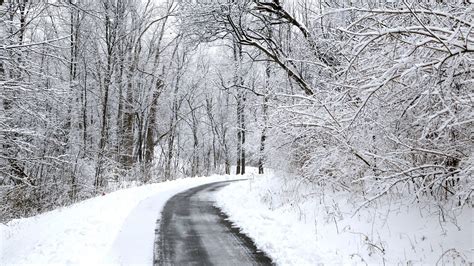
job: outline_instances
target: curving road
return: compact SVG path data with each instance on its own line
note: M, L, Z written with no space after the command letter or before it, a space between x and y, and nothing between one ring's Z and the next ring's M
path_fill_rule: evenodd
M252 240L243 234L227 220L227 216L215 207L209 194L228 184L230 182L218 182L196 187L176 195L167 202L163 210L155 244L154 257L154 265L272 265L271 260L262 252L258 250Z

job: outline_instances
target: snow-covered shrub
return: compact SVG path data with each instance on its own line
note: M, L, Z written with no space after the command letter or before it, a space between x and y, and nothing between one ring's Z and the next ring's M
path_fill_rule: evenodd
M313 91L311 95L301 95L291 85L279 99L273 118L276 135L273 139L275 149L285 146L292 164L291 170L300 173L302 177L323 186L338 187L364 196L363 204L388 194L399 197L409 197L414 200L429 199L443 205L472 203L472 164L473 150L472 133L474 108L472 104L474 62L472 55L474 42L469 35L472 24L473 6L466 4L431 3L423 4L391 3L355 4L351 8L343 9L328 7L324 19L332 25L325 30L335 35L323 34L321 39L305 42L297 38L308 39L308 35L321 36L320 27L308 27L304 38L295 30L293 39L280 41L295 43L295 48L280 47L293 58L321 63L323 59L306 54L303 58L298 50L305 46L307 50L328 47L324 37L332 39L332 56L337 58L337 64L328 64L326 69L308 64L304 68L304 80ZM281 15L278 10L266 11Z

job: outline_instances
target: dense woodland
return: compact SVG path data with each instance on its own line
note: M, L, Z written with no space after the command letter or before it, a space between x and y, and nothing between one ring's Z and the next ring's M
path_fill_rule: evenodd
M474 4L467 0L396 1L390 0L193 0L0 0L0 221L31 215L109 191L131 182L144 183L194 176L231 173L231 166L236 166L237 174L243 174L247 166L285 170L324 189L344 190L363 195L368 202L387 195L434 202L445 207L472 205L474 149Z

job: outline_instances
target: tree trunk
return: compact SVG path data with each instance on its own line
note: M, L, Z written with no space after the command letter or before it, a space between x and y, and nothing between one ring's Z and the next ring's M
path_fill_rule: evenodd
M271 69L270 62L267 62L265 72L266 76L265 85L265 89L263 98L262 111L262 119L263 119L261 136L260 141L259 159L258 166L258 170L259 174L264 174L265 147L265 142L267 137L268 117L268 106L270 87ZM269 32L269 37L271 37L271 32Z
M260 141L260 148L259 152L260 152L259 156L258 169L259 174L264 174L265 147L265 143L267 136L267 123L268 101L268 95L264 95L263 102L262 110L263 114L262 116L263 120L263 124Z
M244 83L242 75L242 45L237 42L234 42L234 52L235 70L235 74L234 81L237 88L237 98L236 96L237 106L237 157L236 174L245 174L245 116L245 92L240 88Z
M118 21L111 17L112 7L107 0L103 4L105 11L105 39L107 52L106 57L106 72L104 76L103 87L102 112L101 117L100 138L98 152L95 180L94 185L96 189L103 186L104 182L102 174L104 161L105 150L108 143L109 130L108 127L109 113L108 109L109 103L109 92L112 76L114 69L114 62L115 42L117 35Z
M147 130L147 135L145 157L145 161L147 164L151 164L154 158L155 134L156 122L157 108L160 91L163 85L160 79L159 81L157 81L156 87L153 93L152 97L153 97L149 113L149 120Z

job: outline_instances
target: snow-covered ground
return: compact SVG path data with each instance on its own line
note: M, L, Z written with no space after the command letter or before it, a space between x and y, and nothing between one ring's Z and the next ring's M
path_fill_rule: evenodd
M439 208L430 207L407 200L387 199L369 208L363 208L353 216L357 205L347 193L325 193L307 183L302 183L300 179L280 178L271 174L231 184L219 191L215 196L218 205L229 215L229 219L239 226L242 230L255 241L258 248L264 251L279 265L297 265L338 264L349 265L353 264L388 265L398 264L405 265L454 265L474 264L474 247L473 243L474 213L472 208L465 208L457 211L456 216L451 216L448 212L444 213L446 222L442 221Z
M474 262L473 227L473 209L463 209L455 217L445 214L446 222L441 221L438 209L421 209L414 203L401 202L394 199L370 208L363 209L353 216L355 203L348 200L348 195L340 192L332 194L328 192L324 195L306 184L276 177L272 174L261 176L249 174L252 179L231 184L216 193L218 204L242 230L254 240L259 248L264 250L278 265L354 264L419 264L430 265ZM207 183L239 178L243 176L211 176L213 177L191 178L126 189L91 199L33 217L11 221L6 225L0 224L0 265L31 264L49 264L66 265L73 264L92 265L103 264L126 265L136 264L151 265L153 254L154 230L162 208L170 197L189 188Z
M50 264L66 265L75 264L89 265L106 264L126 265L137 264L151 265L153 256L154 231L156 226L156 222L165 203L170 197L189 188L203 184L235 178L237 176L211 176L213 177L190 178L126 189L91 199L33 217L11 221L6 225L0 224L0 265L31 264L39 265Z

